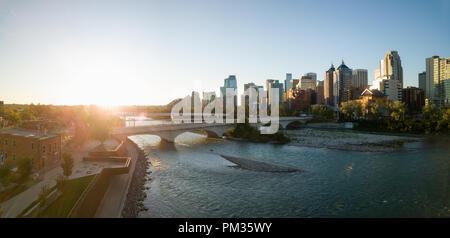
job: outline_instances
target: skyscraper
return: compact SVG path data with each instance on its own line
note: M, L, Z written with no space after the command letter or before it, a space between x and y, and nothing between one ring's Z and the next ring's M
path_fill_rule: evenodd
M318 104L324 104L324 81L319 80L317 81L316 92L316 97L317 95L316 102Z
M236 76L234 75L230 75L228 78L224 79L224 86L220 88L222 97L226 95L226 89L228 88L237 89L237 83Z
M282 83L279 83L279 80L269 79L267 79L266 82L267 94L268 102L268 106L271 105L273 96L272 96L271 92L271 88L278 88L279 90L279 103L283 103L283 100L284 88Z
M305 76L307 76L311 78L314 85L318 84L317 83L317 74L313 72L308 72L310 73L306 73Z
M450 58L439 58L439 56L434 56L426 59L426 90L425 94L427 99L428 99L439 106L450 103Z
M290 83L292 79L292 74L290 73L286 73L285 86L285 90L284 90L285 92L290 91L288 90L292 87L290 87Z
M324 100L326 105L334 105L333 85L334 81L334 75L335 69L332 63L331 66L325 73L324 86Z
M263 86L259 86L254 83L251 82L251 83L244 84L244 93L247 89L254 88L258 94L259 90L259 89L263 89ZM249 104L249 96L246 96L245 99L245 104ZM253 102L257 104L259 103L259 94L256 98L256 102Z
M425 71L423 72L418 74L418 84L420 89L424 90L425 93L426 91L426 73Z
M310 76L302 76L300 79L300 89L305 90L309 89L313 89L314 91L315 87L315 84L313 78Z
M352 87L355 88L363 89L367 88L368 84L368 70L366 69L354 69L352 72Z
M403 73L400 56L399 55L397 51L388 51L385 56L380 62L380 69L381 77L385 77L387 79L392 80L398 80L400 83L402 88L403 86Z
M339 106L342 102L345 102L351 100L352 75L352 70L345 65L343 60L342 63L334 72L333 90L333 94L334 98L335 106Z
M290 82L290 90L292 89L296 89L298 84L299 84L299 79L291 79Z
M402 97L401 95L403 86L403 72L400 57L397 51L388 51L385 56L380 62L380 68L375 70L375 78L371 87L371 89L376 89L384 93L387 98L392 101L400 101Z
M227 89L231 89L234 90L234 107L238 106L237 105L237 80L235 75L229 75L229 77L225 79L224 80L224 86L222 87L220 87L221 96L224 100L224 108L226 108L226 93Z

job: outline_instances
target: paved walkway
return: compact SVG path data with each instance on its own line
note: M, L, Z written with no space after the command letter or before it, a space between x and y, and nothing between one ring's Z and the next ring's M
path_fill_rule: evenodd
M132 160L130 169L128 174L117 175L112 178L111 183L108 188L96 212L95 217L100 218L117 218L121 217L121 212L125 203L132 177L134 173L137 158L138 154L134 147L130 145L127 145L128 155Z
M57 176L62 174L63 172L62 168L59 166L46 172L42 177L42 181L32 186L23 192L0 204L0 205L4 210L2 216L5 217L15 217L18 215L33 202L37 199L42 187L46 185L48 188L52 187L56 185L56 180ZM111 163L97 162L85 162L81 159L88 154L86 152L82 153L76 153L72 154L74 158L74 165L73 172L69 179L73 179L92 175L100 173L103 167L108 167L113 166L122 165L122 163L117 163L109 162Z

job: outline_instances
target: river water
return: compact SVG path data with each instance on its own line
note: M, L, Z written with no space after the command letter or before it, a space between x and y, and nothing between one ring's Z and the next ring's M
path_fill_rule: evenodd
M403 151L389 153L375 153L353 152L287 145L278 145L211 139L192 133L185 133L178 137L175 146L158 147L159 137L147 135L129 137L143 148L152 164L151 180L145 185L149 188L144 204L149 210L140 213L140 217L450 217L450 144L448 139L427 139L422 142L408 143ZM299 169L305 172L287 173L275 173L251 171L230 167L234 165L217 154L232 155Z

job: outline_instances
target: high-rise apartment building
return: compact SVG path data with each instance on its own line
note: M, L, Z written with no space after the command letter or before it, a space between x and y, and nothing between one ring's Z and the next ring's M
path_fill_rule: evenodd
M426 59L426 84L425 82L426 90L425 95L428 100L438 105L439 106L450 103L450 58L439 58L439 56L434 56Z

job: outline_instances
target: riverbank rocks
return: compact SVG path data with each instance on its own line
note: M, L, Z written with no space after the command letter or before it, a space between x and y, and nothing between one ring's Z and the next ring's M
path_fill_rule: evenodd
M147 180L146 175L150 173L146 172L149 168L149 164L145 155L144 151L138 147L135 143L128 139L126 142L129 149L131 150L129 152L130 156L137 156L135 169L129 189L125 203L125 205L122 211L122 217L129 218L134 218L138 217L140 211L146 211L147 209L142 202L147 196L145 192L145 183Z

